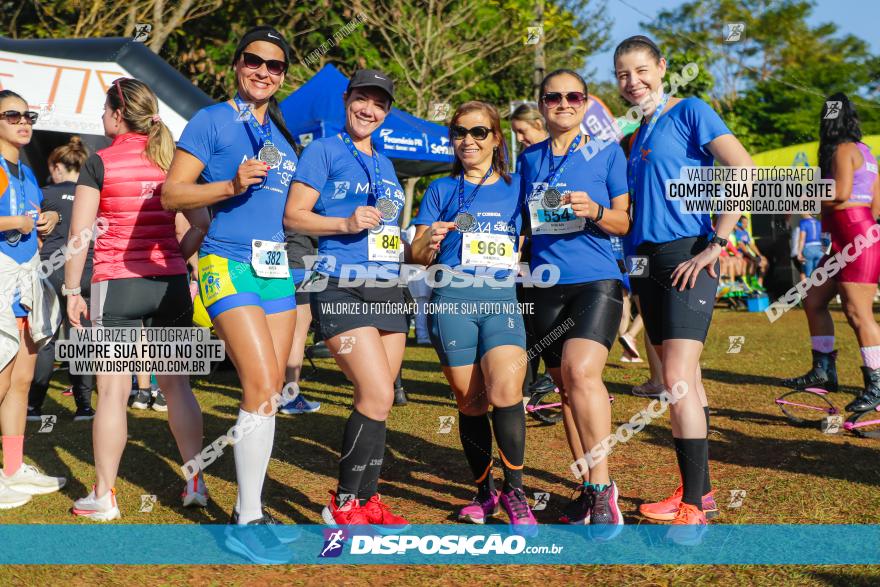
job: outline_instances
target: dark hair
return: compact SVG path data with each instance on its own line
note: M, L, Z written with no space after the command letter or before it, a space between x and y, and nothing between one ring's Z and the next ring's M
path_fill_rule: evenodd
M588 87L586 82L580 74L570 69L565 68L561 68L552 71L546 75L541 82L539 92L539 101L543 98L545 88L548 82L553 78L560 75L569 75L575 78L582 86L584 94L588 96Z
M1 101L7 98L14 98L23 101L27 105L27 101L21 96L12 90L5 89L0 91L0 101Z
M50 154L48 158L48 164L50 168L58 164L62 164L67 170L72 171L79 172L88 157L88 150L82 142L79 136L73 135L67 144L55 148Z
M649 37L642 35L636 35L630 37L619 43L614 52L613 57L613 61L615 65L619 57L630 52L637 50L648 50L655 62L659 63L662 56L660 49Z
M822 108L820 121L818 157L819 166L823 177L830 178L833 157L839 144L851 142L859 142L862 137L859 118L854 106L845 93L839 92L827 98ZM842 102L838 114L835 118L827 117L830 107L830 102Z
M500 140L500 144L493 150L492 163L493 169L509 184L511 180L507 152L501 125L499 111L491 104L480 101L469 101L460 105L452 116L449 126L449 133L450 143L454 144L451 129L461 117L470 112L482 112L489 118L492 134ZM454 158L451 176L457 176L462 173L463 167L457 155Z
M293 148L298 157L301 154L303 149L295 140L292 134L287 127L282 113L274 95L269 99L268 106L268 111L269 117L287 141Z

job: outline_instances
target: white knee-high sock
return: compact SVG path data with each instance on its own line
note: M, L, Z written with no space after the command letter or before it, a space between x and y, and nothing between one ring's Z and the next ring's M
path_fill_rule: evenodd
M237 432L233 435L236 441L233 447L238 488L238 495L236 503L239 524L245 524L262 516L261 499L262 486L274 438L275 422L274 416L266 417L240 410L236 424Z

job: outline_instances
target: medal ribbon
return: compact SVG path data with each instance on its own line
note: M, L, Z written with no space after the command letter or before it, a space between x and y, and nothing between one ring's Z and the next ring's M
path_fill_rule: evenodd
M374 175L375 181L372 179L360 153L354 144L349 134L344 130L340 133L343 141L355 159L362 168L367 178L370 185L370 192L374 200L373 204L368 203L368 205L373 205L386 196L380 195L381 185L381 174L377 152L375 145L372 145L372 157L374 165Z
M669 95L664 95L654 112L646 128L640 131L631 149L627 167L628 175L628 184L631 198L635 198L635 185L638 171L642 161L641 148L646 142L651 134L668 101Z
M19 160L18 171L18 179L21 186L21 195L17 194L14 183L12 181L12 175L4 157L0 154L0 165L9 178L10 204L10 216L16 216L23 212L25 208L25 184L22 164Z
M467 212L470 206L474 200L478 191L484 183L493 173L493 167L491 166L470 194L466 202L464 198L464 192L465 178L463 170L460 176L458 186L458 209L456 216Z
M547 188L555 187L555 183L560 177L570 155L576 150L580 143L582 135L578 133L578 136L573 140L566 153L563 157L558 168L555 168L555 158L552 152L552 147L550 138L547 141L546 154L549 160L549 175L547 179Z
M270 118L267 111L265 118L265 123L261 126L256 120L255 116L252 111L248 117L248 122L258 135L262 141L260 145L261 147L267 143L271 144L271 132ZM234 97L234 101L240 111L249 110L248 104L243 101L238 93Z

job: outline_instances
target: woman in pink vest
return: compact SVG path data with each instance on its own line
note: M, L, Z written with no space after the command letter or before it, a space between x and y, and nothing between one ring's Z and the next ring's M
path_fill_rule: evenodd
M111 145L91 156L82 168L76 190L70 232L70 249L76 251L66 264L63 292L67 297L67 310L72 326L81 327L81 317L88 314L96 328L163 327L192 327L192 308L185 261L198 247L208 221L206 212L192 212L188 218L192 227L180 242L175 235L175 213L162 209L161 191L174 149L173 139L158 114L158 99L148 86L137 79L123 78L114 81L108 90L102 119L106 136L114 139ZM131 372L97 373L99 401L93 427L96 483L90 495L74 502L73 514L103 521L119 518L114 485L127 437L127 403L131 386ZM157 375L168 404L169 423L184 462L188 462L200 452L203 433L202 415L186 375ZM88 233L97 220L102 229L95 244L90 310L78 293L87 249L75 246L81 235ZM200 474L188 481L183 494L183 506L207 504L207 492Z

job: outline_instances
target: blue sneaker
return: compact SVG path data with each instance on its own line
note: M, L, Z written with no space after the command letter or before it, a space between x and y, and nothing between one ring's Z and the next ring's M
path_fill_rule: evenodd
M319 410L321 405L320 402L307 400L300 392L294 399L279 408L278 412L285 414L299 414L315 412Z

